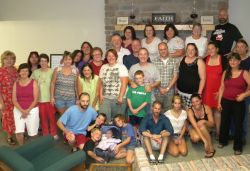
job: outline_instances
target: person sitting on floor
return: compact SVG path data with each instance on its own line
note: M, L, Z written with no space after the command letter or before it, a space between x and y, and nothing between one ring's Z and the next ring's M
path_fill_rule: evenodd
M91 130L95 128L99 128L100 129L102 125L106 122L106 114L104 113L99 113L96 118L96 120L92 121L89 125L87 129L87 137L91 137Z
M152 109L152 115L145 117L142 121L139 129L143 136L144 143L146 147L146 149L149 155L149 161L152 163L156 163L156 161L155 157L153 153L153 149L156 150L160 150L160 154L158 157L158 162L163 164L164 160L164 155L167 148L167 147L169 136L173 134L173 128L168 118L164 115L160 113L162 105L159 101L155 101L153 104Z

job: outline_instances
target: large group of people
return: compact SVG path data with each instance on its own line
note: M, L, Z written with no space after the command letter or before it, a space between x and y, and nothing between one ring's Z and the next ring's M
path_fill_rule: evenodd
M229 136L233 136L234 144L233 148L235 156L241 154L246 139L247 129L247 117L249 113L250 79L248 72L250 68L250 58L247 54L249 49L247 42L242 37L236 26L228 22L228 15L226 10L219 10L219 23L211 37L211 42L201 35L202 25L198 23L193 25L192 35L184 40L178 36L178 31L172 23L165 26L163 40L157 37L153 25L146 25L144 31L145 38L141 40L136 37L136 33L133 27L129 26L124 29L124 37L116 33L111 36L112 49L107 50L104 57L102 49L98 47L94 47L88 42L83 42L80 49L72 53L65 51L61 64L53 70L49 68L49 55L31 52L28 58L28 62L19 65L18 69L14 68L16 57L12 51L5 51L1 56L0 81L0 108L2 115L2 129L7 132L7 141L11 146L16 144L14 133L20 146L24 144L26 132L32 138L37 136L40 127L44 136L50 134L56 141L59 137L57 127L62 131L65 141L72 147L72 151L83 150L87 153L87 165L95 161L101 162L108 161L113 158L118 159L126 157L126 161L131 164L134 160L134 149L142 143L149 156L149 161L162 163L166 152L174 156L187 155L188 151L185 135L189 135L191 141L195 143L200 142L204 144L205 158L213 157L216 151L213 144L211 131L215 129L215 137L218 141L218 147L222 148L228 144ZM115 136L114 130L110 129L104 133L102 129L105 124L111 124L118 128L120 137ZM157 159L154 155L153 150L161 150ZM235 47L231 50L233 41L237 41ZM56 111L60 117L56 122Z

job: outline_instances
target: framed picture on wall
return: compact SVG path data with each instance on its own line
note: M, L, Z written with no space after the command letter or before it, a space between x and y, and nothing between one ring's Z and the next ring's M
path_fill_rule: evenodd
M61 64L61 61L63 57L63 54L50 54L50 65L51 69L53 69L57 67Z

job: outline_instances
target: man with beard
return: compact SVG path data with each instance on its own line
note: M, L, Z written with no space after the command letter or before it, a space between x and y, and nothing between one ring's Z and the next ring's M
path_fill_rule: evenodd
M62 130L65 137L65 140L69 143L72 148L72 151L77 151L77 148L81 150L83 149L84 145L84 144L90 139L86 137L88 125L90 124L90 122L96 119L97 113L93 108L89 106L89 101L90 97L88 93L84 92L80 94L79 99L79 104L72 106L66 110L62 116L59 119L57 123L58 127Z
M236 26L228 22L228 11L224 9L220 9L219 12L218 18L219 20L219 25L217 25L215 26L215 30L212 32L210 40L217 43L219 48L219 54L220 54L225 57L231 52L232 46L234 42L234 41L238 41L239 39L243 37L240 32Z

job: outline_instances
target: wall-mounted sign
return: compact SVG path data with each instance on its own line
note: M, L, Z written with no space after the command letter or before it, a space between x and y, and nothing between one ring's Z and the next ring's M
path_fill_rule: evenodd
M117 25L124 25L128 24L128 17L117 17Z
M214 20L213 16L201 16L201 24L214 24Z
M152 16L152 24L161 24L159 25L164 24L175 23L176 14L174 13L153 13Z

